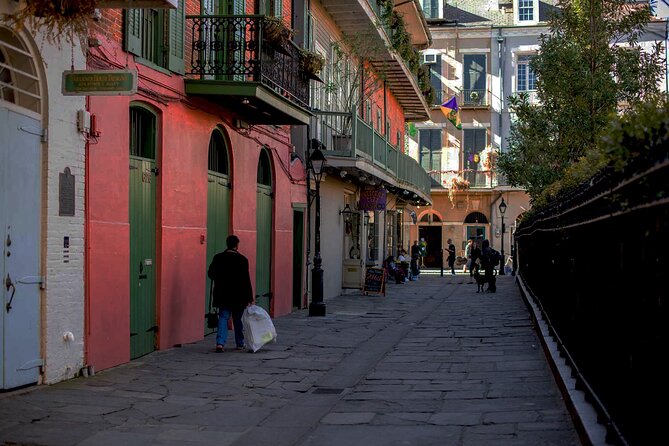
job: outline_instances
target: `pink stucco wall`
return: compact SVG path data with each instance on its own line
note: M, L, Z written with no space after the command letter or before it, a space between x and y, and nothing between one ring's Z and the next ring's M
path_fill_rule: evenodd
M157 274L156 298L157 302L158 348L162 349L202 339L204 334L205 295L208 145L211 133L216 126L222 126L229 136L232 185L231 229L241 240L240 251L249 258L251 279L255 283L256 255L272 255L272 316L279 316L292 311L293 202L305 203L304 168L299 160L291 163L288 130L262 127L248 135L240 134L225 123L233 121L224 111L206 103L158 102L153 95L138 94L133 97L94 97L89 100L89 111L96 116L101 134L95 143L89 144L87 181L88 199L87 221L89 238L87 262L87 362L100 370L129 361L129 300L129 135L129 108L132 101L151 105L159 117L157 165L160 170L157 188L157 253L155 263ZM272 253L256 253L256 183L259 155L263 145L269 147L273 168L274 197ZM183 80L140 66L140 85L166 97L183 97Z

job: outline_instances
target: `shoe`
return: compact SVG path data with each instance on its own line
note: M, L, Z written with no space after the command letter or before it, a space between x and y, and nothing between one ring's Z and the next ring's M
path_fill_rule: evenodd
M236 349L238 351L243 351L245 348L242 346L237 346Z
M223 353L224 351L224 347L221 345L216 345L216 350L215 348L216 353Z

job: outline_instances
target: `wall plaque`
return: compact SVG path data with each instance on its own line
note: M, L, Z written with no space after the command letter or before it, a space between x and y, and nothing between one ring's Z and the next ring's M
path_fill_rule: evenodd
M71 174L69 167L66 167L63 173L59 173L59 216L75 216L75 176Z

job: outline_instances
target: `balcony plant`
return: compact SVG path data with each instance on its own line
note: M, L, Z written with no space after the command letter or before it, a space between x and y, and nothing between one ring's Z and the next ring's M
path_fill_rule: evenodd
M97 5L97 0L29 0L19 10L13 13L3 15L3 19L7 21L16 29L22 29L27 25L34 29L41 29L44 33L48 42L59 47L63 38L66 42L74 43L75 39L83 39L87 34L89 21L94 13Z
M282 53L288 54L285 48L289 41L293 32L293 30L286 26L282 18L281 17L265 16L263 20L263 40L266 42L276 50Z
M318 76L323 68L325 63L325 58L321 54L317 52L304 49L300 49L300 69L309 77L314 79L319 80Z

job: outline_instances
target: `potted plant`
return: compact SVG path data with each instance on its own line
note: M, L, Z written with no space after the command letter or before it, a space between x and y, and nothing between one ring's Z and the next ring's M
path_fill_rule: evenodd
M322 69L325 63L325 58L321 54L317 52L304 49L300 49L300 62L299 60L300 69L309 77L319 80L318 76Z
M265 16L263 19L263 39L276 50L285 54L289 54L285 48L292 34L293 30L286 26L282 18L281 17Z
M97 4L97 0L29 0L17 12L10 14L5 14L3 18L9 22L16 29L20 29L28 25L35 29L40 29L44 31L47 41L60 47L61 39L73 43L76 38L85 39L88 29L88 25L95 11Z

